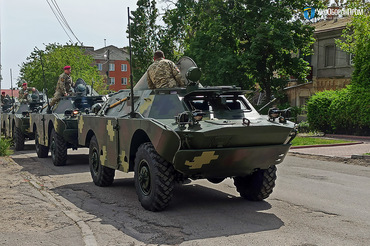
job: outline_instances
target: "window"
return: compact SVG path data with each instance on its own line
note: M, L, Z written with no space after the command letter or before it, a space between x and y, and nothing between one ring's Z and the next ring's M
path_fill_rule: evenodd
M127 79L128 78L124 77L122 78L121 79L121 84L123 85L127 85Z
M115 64L109 64L109 71L115 71Z
M350 53L349 62L350 65L354 65L354 56L356 56L352 53Z
M334 66L335 64L335 47L334 45L330 45L325 47L325 67L327 67Z
M115 79L116 78L112 77L110 79L110 85L114 85L115 83Z
M102 64L100 63L97 64L97 69L100 71L102 71Z
M121 64L121 71L127 71L127 64Z

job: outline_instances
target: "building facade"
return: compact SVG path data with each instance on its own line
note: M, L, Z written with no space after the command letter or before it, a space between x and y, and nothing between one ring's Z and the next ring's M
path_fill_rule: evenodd
M304 84L298 84L295 82L290 83L287 88L285 88L291 106L303 106L310 97L317 92L327 90L335 90L345 88L351 81L351 75L354 69L352 59L352 55L342 50L336 45L335 40L341 38L342 31L350 21L350 17L344 18L335 18L331 20L325 20L312 24L315 28L314 35L316 41L313 46L313 55L307 59L310 63L312 70L312 81Z
M100 49L94 50L94 47L86 47L86 53L91 55L95 61L95 65L98 69L100 71L101 75L105 75L105 81L109 90L113 91L117 91L128 88L129 84L130 71L129 58L129 53L124 49L111 45Z

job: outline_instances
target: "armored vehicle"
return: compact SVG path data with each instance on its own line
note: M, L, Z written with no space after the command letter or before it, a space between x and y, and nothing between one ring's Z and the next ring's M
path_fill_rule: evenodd
M9 102L5 102L3 106L2 123L2 129L5 136L13 138L14 146L15 150L19 151L24 149L25 139L34 139L34 135L32 131L30 131L30 116L32 112L37 112L44 102L43 94L36 91L31 94L33 95L28 95L27 100L19 102L13 99L14 103Z
M144 75L134 89L134 96L130 90L124 90L111 95L103 105L96 105L100 109L96 115L79 115L78 139L79 145L89 146L89 164L93 182L99 186L108 186L112 184L116 170L127 172L134 172L135 187L141 205L147 210L160 211L167 207L171 199L175 182L184 182L190 179L206 179L217 184L227 178L233 178L237 190L242 197L251 200L262 200L270 195L274 186L276 177L276 165L283 161L290 147L290 143L296 134L295 124L287 120L278 109L271 110L270 116L262 116L253 107L244 96L245 92L233 86L203 87L197 83L191 83L185 88L158 89L148 90ZM182 74L187 74L187 78L196 81L199 70L190 58L183 58L179 65Z
M77 133L79 126L77 119L79 115L88 114L90 113L91 106L96 103L103 102L103 97L97 93L81 79L78 79L75 87L75 95L73 96L62 97L60 101L50 109L47 103L46 103L39 112L31 114L30 126L30 130L35 136L35 146L37 154L39 158L46 158L50 149L52 160L54 165L59 166L65 165L67 160L67 151L69 148L76 149L79 147L84 147L78 144L77 137Z

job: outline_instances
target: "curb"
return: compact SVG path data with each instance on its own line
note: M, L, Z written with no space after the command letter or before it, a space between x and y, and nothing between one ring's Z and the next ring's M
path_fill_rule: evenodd
M344 146L353 145L362 144L365 142L354 142L352 143L346 143L330 144L314 145L309 145L297 146L293 146L289 148L291 149L296 149L307 148L324 147L329 147Z

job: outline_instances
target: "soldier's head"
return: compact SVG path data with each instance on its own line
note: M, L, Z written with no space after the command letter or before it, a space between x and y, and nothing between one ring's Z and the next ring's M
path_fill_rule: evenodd
M27 83L23 83L22 86L23 89L27 89Z
M5 97L5 91L3 91L1 95Z
M154 59L155 60L165 58L163 51L159 50L157 50L154 54L153 60Z
M71 66L65 66L64 68L64 72L69 75L71 72Z

